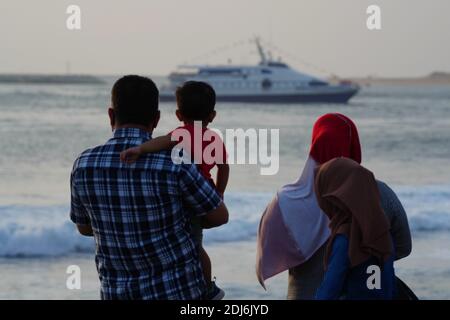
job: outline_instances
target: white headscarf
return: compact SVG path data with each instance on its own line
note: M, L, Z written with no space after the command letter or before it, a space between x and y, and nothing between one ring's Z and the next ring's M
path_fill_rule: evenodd
M278 194L279 204L284 222L291 231L292 235L306 259L309 259L322 244L327 240L330 235L330 231L328 226L329 220L325 213L320 209L315 195L314 186L314 171L318 164L310 155L307 160L301 176L296 182L286 185L279 190Z
M329 219L320 209L317 202L314 189L314 171L318 164L310 155L298 180L281 188L262 216L258 234L257 263L257 276L263 288L265 280L275 275L305 262L326 242L330 235L330 231L328 227Z

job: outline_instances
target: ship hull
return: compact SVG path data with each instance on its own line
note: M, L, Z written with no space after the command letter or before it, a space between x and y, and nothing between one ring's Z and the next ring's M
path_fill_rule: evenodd
M346 104L358 91L357 87L340 92L314 93L277 94L231 95L217 95L217 102L226 102L235 103L239 102L244 103L272 103L270 104L279 103L337 103ZM166 93L160 93L160 102L174 102L175 98L174 94Z

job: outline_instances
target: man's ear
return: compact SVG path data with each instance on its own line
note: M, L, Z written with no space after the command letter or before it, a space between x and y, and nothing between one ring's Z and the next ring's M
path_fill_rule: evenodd
M208 118L208 121L211 123L214 119L215 118L217 113L216 113L215 109L213 112L211 112Z
M116 124L116 118L114 109L111 107L109 108L108 109L108 114L110 121L111 129L112 127L113 131Z
M183 116L180 110L178 108L175 113L176 115L176 116L180 122L181 122L185 121L183 120Z

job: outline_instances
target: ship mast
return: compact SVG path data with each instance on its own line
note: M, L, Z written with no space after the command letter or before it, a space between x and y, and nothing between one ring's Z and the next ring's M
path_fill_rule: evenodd
M268 63L268 61L265 53L260 42L260 41L259 37L255 37L255 43L257 47L259 55L260 55L261 60L260 64L263 65L267 65Z

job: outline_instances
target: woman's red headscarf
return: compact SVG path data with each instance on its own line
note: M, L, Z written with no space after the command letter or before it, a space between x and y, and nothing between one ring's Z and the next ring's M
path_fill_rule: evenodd
M311 149L310 150L310 154L318 163L322 164L337 157L344 157L352 159L361 164L361 147L358 132L356 127L352 120L342 114L336 113L330 113L322 116L316 121L313 128Z

